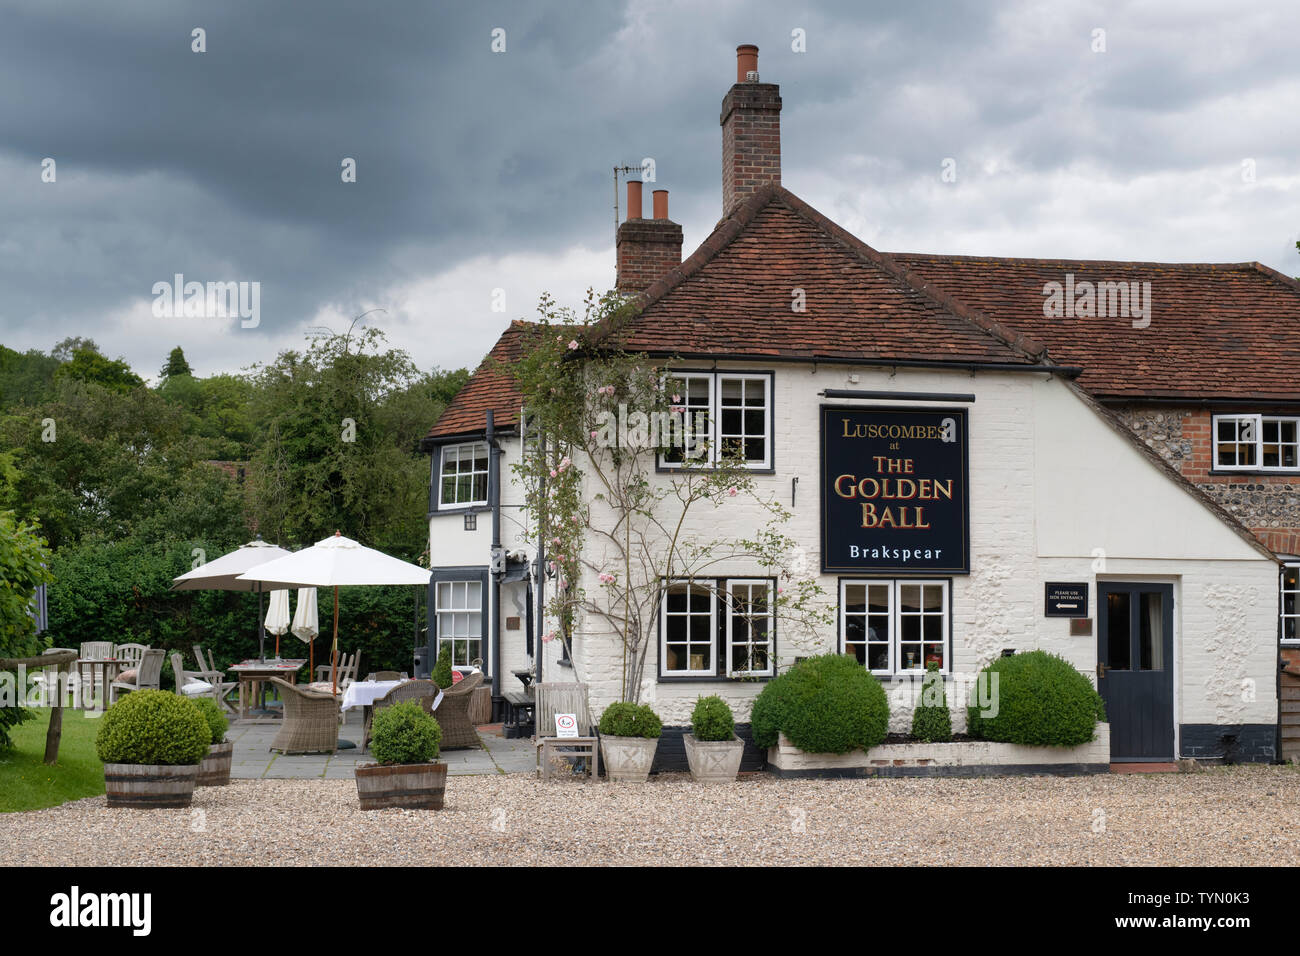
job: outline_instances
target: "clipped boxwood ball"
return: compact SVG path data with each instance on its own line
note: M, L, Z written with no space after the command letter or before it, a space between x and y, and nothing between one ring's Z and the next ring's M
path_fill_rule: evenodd
M691 716L692 734L697 741L731 741L734 736L734 717L728 704L720 697L714 695L698 699Z
M209 725L202 712L192 701L168 691L156 690L141 690L130 693L107 710L102 719L96 738L97 755L103 763L150 765L197 765L206 756L211 738Z
M208 724L211 736L210 744L223 744L229 724L228 720L217 701L209 697L193 698L192 703L200 710Z
M843 754L857 748L867 749L884 741L887 732L889 711L887 696L881 684L852 656L832 654L807 659L768 683L755 701L751 721L754 740L761 747L776 746L779 733L784 733L793 745L806 752Z
M968 727L971 735L986 740L1027 745L1069 747L1086 743L1094 739L1096 722L1105 719L1104 703L1089 679L1063 658L1043 651L1031 651L997 659L982 670L968 707ZM980 696L989 699L992 716L981 716Z
M599 733L606 736L636 737L648 739L658 739L662 732L662 724L660 719L648 705L640 705L628 702L616 702L609 705L601 715L598 725Z
M371 752L375 761L382 764L414 764L435 761L439 756L442 733L440 726L434 717L426 713L417 701L407 700L374 712L371 731Z

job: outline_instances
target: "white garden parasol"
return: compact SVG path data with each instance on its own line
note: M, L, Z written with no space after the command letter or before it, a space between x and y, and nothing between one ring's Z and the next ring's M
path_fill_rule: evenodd
M262 540L260 536L225 555L204 563L175 579L171 590L221 590L259 592L259 656L264 657L264 632L261 628L262 593L264 588L261 582L240 577L243 573L274 560L290 556L291 552Z
M297 602L290 631L302 641L309 644L310 652L309 674L314 675L314 639L319 633L317 594L316 588L298 588Z
M280 637L288 631L290 624L289 601L289 593L287 589L278 589L271 592L264 624L267 631L276 636L276 644L275 659L280 660Z
M297 587L332 587L334 591L334 628L331 656L331 681L337 693L338 613L338 586L397 585L407 584L427 586L433 573L429 570L392 557L362 545L337 533L333 536L295 553L258 566L240 576L240 580L261 581L264 587L280 588Z

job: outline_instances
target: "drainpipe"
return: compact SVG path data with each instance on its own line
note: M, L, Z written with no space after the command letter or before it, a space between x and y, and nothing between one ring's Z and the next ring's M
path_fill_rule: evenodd
M538 519L538 539L536 559L537 607L533 647L534 651L534 683L540 683L543 679L544 644L542 638L545 625L546 589L546 536L547 530L544 519L539 512ZM540 480L540 498L544 501L546 492L545 474L543 470ZM545 437L541 435L539 452L545 462L546 446Z
M495 438L494 413L491 408L486 413L486 439L489 449L488 497L492 523L492 535L490 568L491 580L490 595L492 692L494 719L500 708L501 692L501 635L500 612L501 581L505 571L505 557L501 542L500 519L500 449Z

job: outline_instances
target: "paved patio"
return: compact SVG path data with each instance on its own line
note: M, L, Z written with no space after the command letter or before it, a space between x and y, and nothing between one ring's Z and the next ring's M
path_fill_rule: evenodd
M358 748L341 749L335 754L285 756L268 750L278 728L275 724L232 719L227 738L233 742L232 778L251 779L353 779L356 765L374 761L368 749L364 754L358 749L363 736L360 710L348 711L339 738L357 744ZM483 748L444 751L439 759L449 765L448 775L535 773L536 761L533 745L529 740L507 739L501 736L500 725L488 725L478 729Z

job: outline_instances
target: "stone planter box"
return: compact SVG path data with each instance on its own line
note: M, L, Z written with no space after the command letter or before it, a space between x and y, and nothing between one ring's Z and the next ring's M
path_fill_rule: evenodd
M610 781L645 782L648 778L658 744L658 739L601 735L600 740L602 759Z
M729 741L699 741L691 733L683 734L684 746L692 778L700 783L717 783L734 782L737 776L744 750L744 742L735 736Z
M200 762L196 786L221 786L228 785L230 781L233 752L233 743L228 741L223 743L210 745L207 756Z
M1098 723L1094 741L1075 747L1042 747L983 741L967 741L944 743L883 744L866 751L856 750L846 754L810 754L797 749L781 734L777 746L768 749L768 770L782 777L950 776L1105 773L1109 771L1110 759L1109 724Z
M394 808L439 810L443 808L448 764L437 762L429 763L388 765L373 763L355 767L355 777L361 810Z
M107 807L145 809L190 807L200 765L160 765L104 764Z

